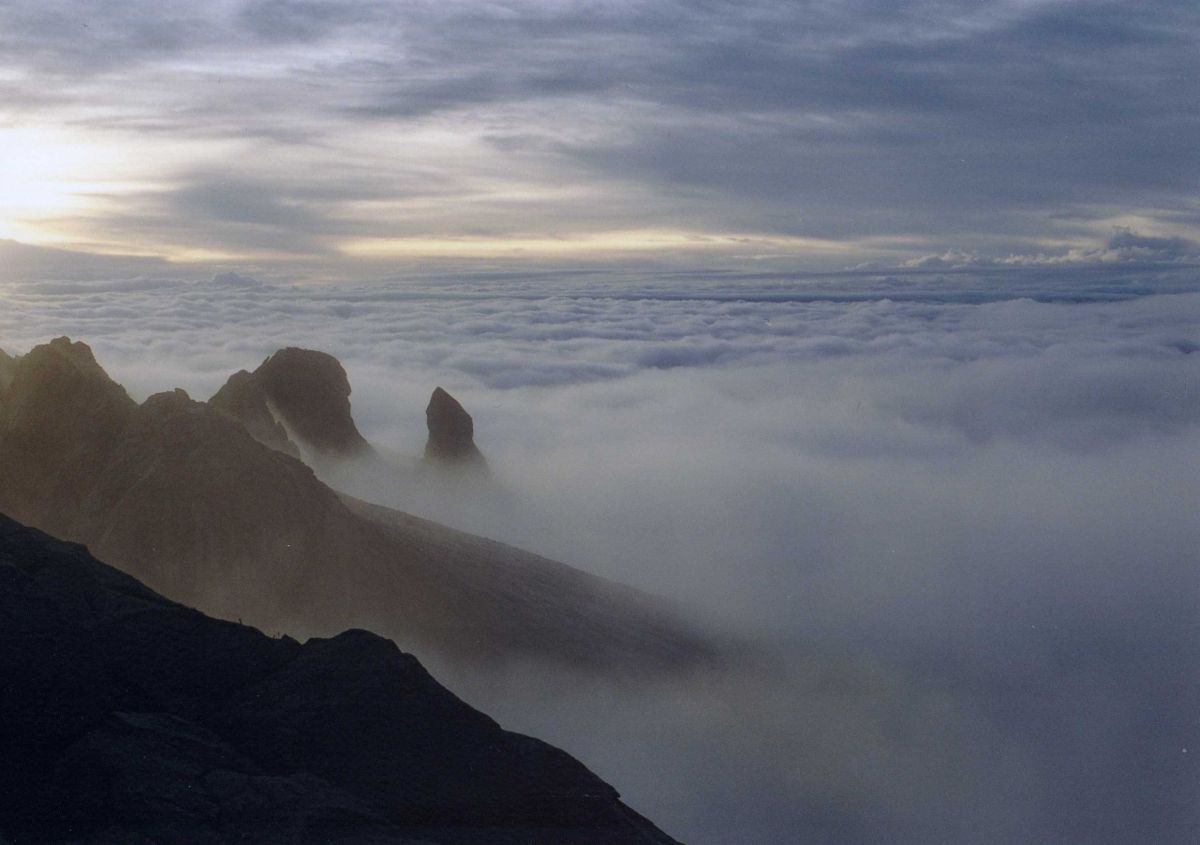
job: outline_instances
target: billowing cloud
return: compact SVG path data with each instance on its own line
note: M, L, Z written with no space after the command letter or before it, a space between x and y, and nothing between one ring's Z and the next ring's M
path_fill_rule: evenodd
M1197 822L1195 708L1200 701L1195 615L1200 421L1200 296L1169 280L1154 296L1118 277L1074 278L1019 268L1006 277L926 274L772 282L581 275L566 280L497 276L350 287L179 281L115 291L88 285L23 285L0 292L0 347L16 353L51 335L68 333L91 342L104 365L138 397L177 385L205 398L229 375L292 343L337 353L350 371L354 411L365 434L401 462L418 455L424 440L424 405L435 383L450 389L475 416L477 440L510 496L449 499L421 485L342 477L355 491L665 594L714 624L766 645L774 663L747 663L734 679L638 693L579 684L579 696L564 696L536 672L513 675L505 689L438 667L454 687L513 727L544 735L582 756L664 827L689 842L792 842L799 836L834 842L1099 841L1117 828L1154 841L1186 843ZM1113 249L1190 250L1118 232Z

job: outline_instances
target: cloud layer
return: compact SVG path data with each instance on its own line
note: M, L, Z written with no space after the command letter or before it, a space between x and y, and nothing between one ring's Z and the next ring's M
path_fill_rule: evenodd
M834 842L1189 841L1198 823L1195 708L1200 704L1196 620L1200 430L1200 293L1179 293L1180 279L1087 277L1066 288L1059 277L1015 269L1004 275L911 275L803 282L643 279L586 275L566 280L493 278L352 287L283 287L232 272L207 282L146 281L128 287L52 282L0 291L0 345L12 352L62 332L90 341L104 365L138 397L177 385L205 398L231 373L290 343L325 349L341 357L352 379L354 412L369 439L399 456L416 456L424 441L424 404L435 383L450 389L475 416L477 440L511 496L451 502L402 484L368 490L372 496L670 596L713 623L771 645L776 663L706 687L627 694L593 687L540 708L546 678L516 676L506 695L474 678L454 678L453 685L516 728L536 732L582 755L641 809L688 842L790 842L804 836Z

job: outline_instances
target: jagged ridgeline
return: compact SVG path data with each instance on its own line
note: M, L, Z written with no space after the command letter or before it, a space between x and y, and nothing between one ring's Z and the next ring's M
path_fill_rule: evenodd
M209 618L172 602L91 557L84 548L63 543L0 516L0 839L26 844L123 845L127 843L294 845L469 843L496 845L670 845L673 841L619 801L618 793L570 756L536 739L509 733L440 686L414 658L380 637L360 630L306 642L268 637L250 628Z
M100 367L87 345L60 338L0 364L0 403L0 511L53 535L87 544L95 554L167 596L221 617L303 635L329 635L350 627L369 628L414 649L434 649L453 658L497 662L509 658L548 660L606 674L685 672L719 663L718 648L665 603L649 595L511 547L339 494L321 481L297 455L359 456L373 452L352 422L347 375L332 356L304 350L281 350L253 373L239 373L208 403L194 401L181 391L156 394L139 405ZM468 415L457 402L434 395L430 430L451 430L459 456L474 449Z

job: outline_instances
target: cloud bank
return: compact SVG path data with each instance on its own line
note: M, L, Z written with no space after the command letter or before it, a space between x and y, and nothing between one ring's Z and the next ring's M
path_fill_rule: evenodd
M537 733L579 754L668 830L688 842L833 842L1190 841L1198 823L1195 708L1200 704L1196 620L1200 430L1200 295L1179 280L1084 278L1065 289L1059 275L919 275L799 282L644 279L587 275L565 280L494 278L353 287L284 287L240 275L119 290L87 285L25 285L0 291L0 346L15 352L61 332L87 339L109 371L138 397L176 385L205 398L232 372L292 343L338 354L350 373L355 414L365 435L398 457L418 455L424 440L423 407L434 384L447 387L475 416L477 441L512 495L453 503L401 484L369 490L371 496L668 595L710 622L770 647L771 660L700 688L620 691L586 687L541 707L554 683L535 673L511 678L503 695L488 681L445 673L454 687L514 727ZM1172 248L1170 244L1130 242L1116 248Z

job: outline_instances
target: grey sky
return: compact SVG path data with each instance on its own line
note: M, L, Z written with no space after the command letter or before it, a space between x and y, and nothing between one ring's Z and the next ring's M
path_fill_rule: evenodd
M889 265L949 253L993 260L1025 255L1084 261L1121 231L1129 237L1174 239L1190 261L1200 223L1200 8L1191 2L1128 3L1055 0L876 2L404 2L16 2L0 10L0 153L6 173L24 173L7 187L0 236L86 250L151 254L178 259L343 261L343 267L458 257L524 262L608 257L745 267L837 268L872 261Z

